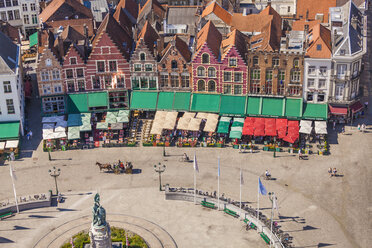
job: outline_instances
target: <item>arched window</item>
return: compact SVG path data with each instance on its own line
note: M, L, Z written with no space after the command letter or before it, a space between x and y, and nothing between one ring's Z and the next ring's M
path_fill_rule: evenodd
M208 70L208 77L216 77L216 69L213 67L209 67Z
M177 63L177 61L176 60L172 60L171 64L171 68L173 69L177 69L178 68Z
M258 56L254 56L253 59L253 65L258 65L259 63L259 61Z
M205 76L205 68L200 66L200 67L197 68L197 76L201 76L201 77Z
M210 62L210 58L209 54L205 53L202 55L202 63L205 64L209 64Z
M146 56L145 53L140 53L140 59L141 61L145 61L146 60Z
M205 91L205 81L203 80L199 80L197 86L198 84L198 91Z
M293 67L299 67L299 59L297 58L296 57L293 61Z
M208 92L215 92L216 90L216 84L214 80L210 80L208 83Z

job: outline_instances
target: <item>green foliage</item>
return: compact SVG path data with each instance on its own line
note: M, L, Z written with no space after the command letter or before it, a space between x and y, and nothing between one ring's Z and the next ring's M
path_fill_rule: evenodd
M73 242L75 247L78 248L83 248L85 244L89 244L90 240L88 232L84 231L81 232L73 236ZM125 246L126 238L126 232L125 230L121 228L111 227L111 240L114 242L122 242L124 247ZM145 242L139 235L133 234L132 234L128 232L128 238L130 245L131 248L148 248L148 247ZM72 247L69 241L67 242L60 247L62 248L70 248Z

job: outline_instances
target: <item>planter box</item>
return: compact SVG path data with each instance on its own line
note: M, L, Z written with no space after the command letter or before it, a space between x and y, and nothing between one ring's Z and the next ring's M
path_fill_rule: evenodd
M142 143L143 146L153 146L153 144L151 143Z
M156 146L163 147L164 145L164 143L157 143Z
M127 146L130 147L135 147L136 145L136 143L128 143Z
M239 145L233 145L233 149L239 149Z
M220 148L222 148L224 145L225 144L217 143L216 146Z

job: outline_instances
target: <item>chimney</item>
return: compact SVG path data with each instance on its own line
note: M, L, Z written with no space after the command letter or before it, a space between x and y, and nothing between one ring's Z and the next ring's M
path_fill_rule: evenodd
M59 34L57 38L58 40L58 51L61 58L64 56L64 46L62 38Z
M155 61L156 60L157 62L158 58L158 44L157 46L158 42L159 41L154 41L153 49Z
M309 10L307 8L306 15L306 21L309 21Z
M138 28L137 24L135 24L132 29L133 29L133 39L136 40L137 40L137 32Z
M246 16L247 14L247 9L245 7L243 10L243 16Z
M84 35L86 39L89 39L88 30L88 28L86 24L84 24Z
M267 7L271 7L271 0L268 0L267 5Z
M304 26L304 50L306 51L309 41L308 42L307 36L309 32L309 26L310 25L306 24Z

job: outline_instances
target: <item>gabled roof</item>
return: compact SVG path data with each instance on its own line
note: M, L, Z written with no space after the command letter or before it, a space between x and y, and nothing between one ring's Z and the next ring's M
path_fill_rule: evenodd
M1 21L0 19L0 31L2 32L6 35L11 39L12 39L14 43L20 43L20 34L18 29L14 27L7 22Z
M84 54L84 50L81 47L74 43L71 43L70 47L68 48L66 53L64 57L63 63L68 63L70 62L66 60L66 56L67 58L73 51L76 52L79 57L80 61L81 59L84 64L86 59L86 58Z
M68 25L63 31L60 35L63 40L66 41L74 41L83 40L87 38L85 37L75 29L72 27Z
M163 18L165 14L165 10L157 0L148 0L139 11L138 15L137 20L141 20L142 19L148 14L152 12L153 12Z
M107 33L111 39L116 45L120 50L126 59L129 60L132 44L132 38L128 34L113 17L111 14L107 14L100 26L95 37L92 42L93 50L103 33ZM124 49L124 43L126 47Z
M172 46L175 46L178 51L182 56L185 60L186 62L190 62L191 58L191 52L189 49L188 45L177 35L175 35L172 40L173 41L169 42L165 49L162 52L162 57L167 53Z
M154 49L154 44L157 40L159 37L159 35L157 33L149 23L147 20L139 35L136 46L137 47L142 39L145 43L148 49L153 53Z
M221 45L222 49L222 53L221 60L223 60L226 56L232 47L235 47L238 51L243 59L246 60L245 55L248 51L247 42L248 37L247 37L239 31L235 29L236 30L234 30L228 34L226 39L222 40Z
M59 20L64 20L66 16L70 18L74 18L76 14L80 18L81 14L83 18L93 18L93 16L91 10L80 3L79 1L75 0L53 0L42 12L39 16L39 19L43 21L43 22L47 22Z
M310 57L311 58L331 58L332 54L331 33L331 31L320 24L316 24L313 28L309 30L309 37L312 39L309 39L309 45L306 52L306 56Z
M7 36L4 33L0 32L0 45L1 43L0 50L0 74L6 74L13 73L15 72L18 65L17 63L19 58L18 51L18 46Z
M311 20L301 19L293 22L292 26L292 30L297 31L304 31L305 25L308 25L309 29L313 28L316 24L320 24L320 21L318 20Z
M220 6L216 1L213 1L209 3L203 11L202 14L202 18L203 18L213 13L214 14L224 22L229 25L230 25L232 19L232 15L227 11Z
M329 9L331 7L336 7L337 5L337 0L297 0L297 5L296 16L301 19L306 18L306 14L308 10L308 19L313 20L315 19L317 13L318 14L323 14L324 18L322 23L328 23Z
M134 24L130 18L124 10L125 9L119 8L117 8L113 16L117 22L121 25L124 30L126 30L128 34L132 35L132 29L133 25L136 23L136 19Z
M221 43L222 39L222 35L221 34L210 20L208 23L204 25L204 27L198 32L197 39L197 44L196 51L198 51L194 54L197 54L204 44L208 44L207 45L214 55L217 60L219 57L219 50Z
M139 8L138 5L135 0L120 0L120 1L117 6L115 12L119 10L120 9L125 9L128 15L129 14L130 14L132 18L137 19L138 15Z

